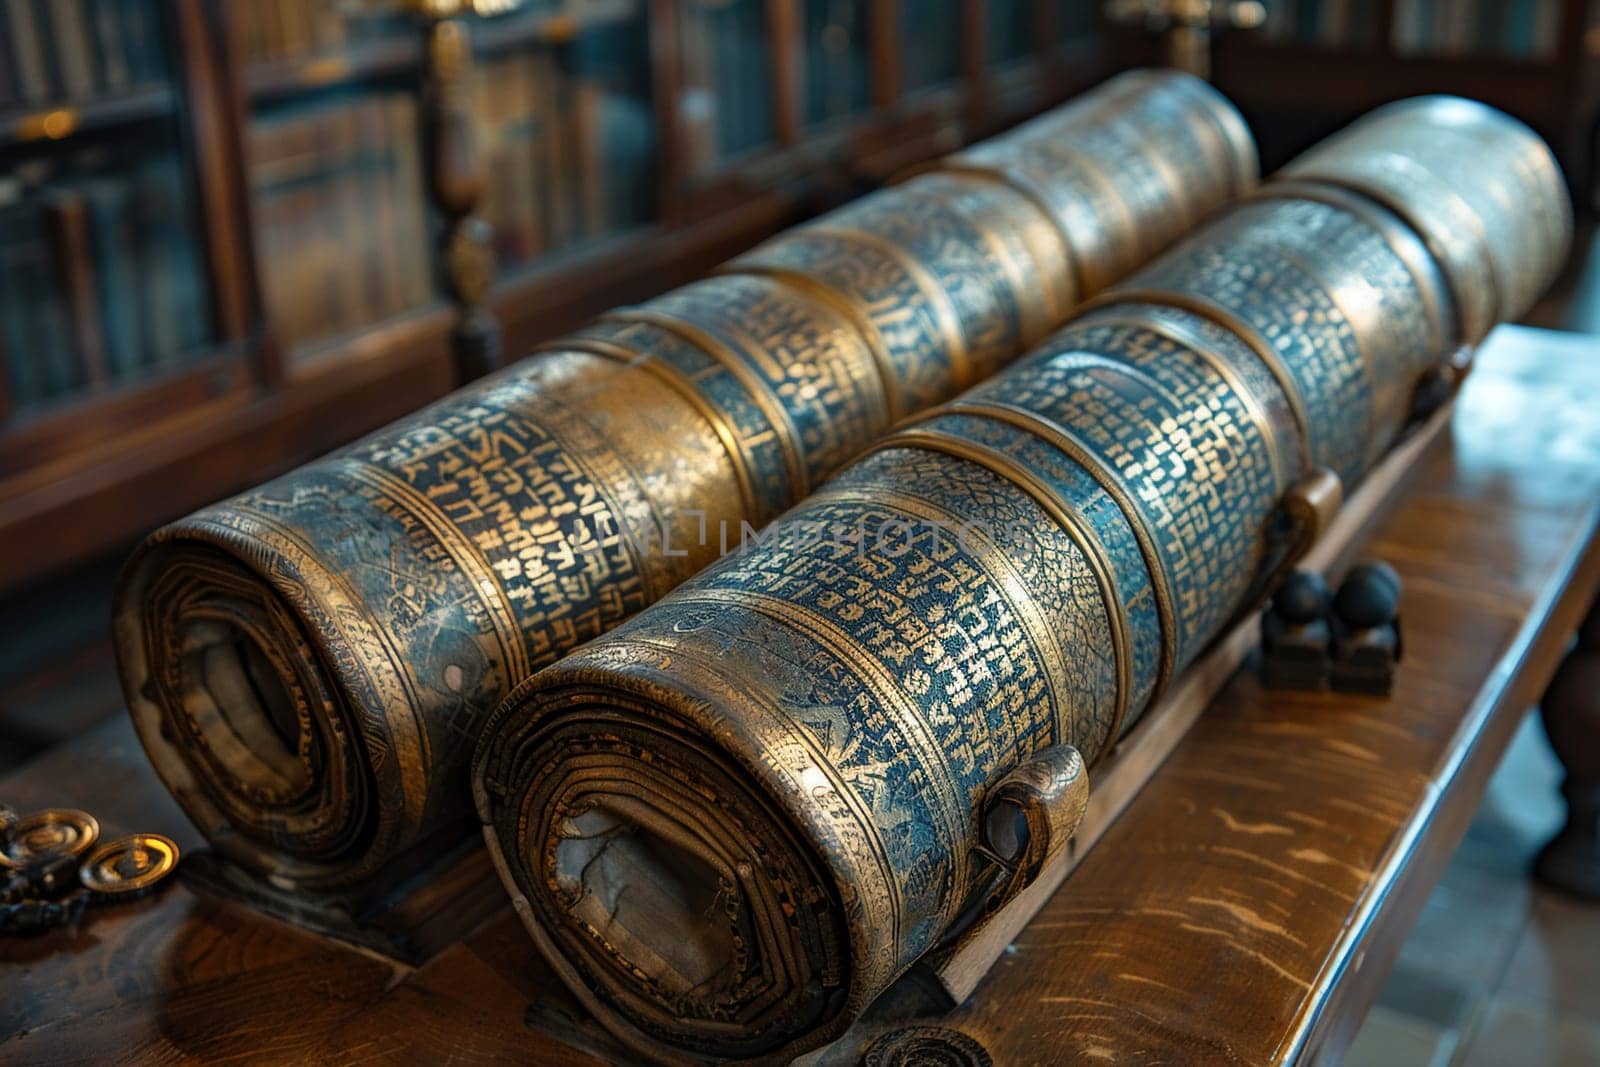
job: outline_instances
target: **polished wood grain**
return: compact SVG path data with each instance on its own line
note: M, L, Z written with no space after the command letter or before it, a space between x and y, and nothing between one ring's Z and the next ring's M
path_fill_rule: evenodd
M1549 680L1600 583L1600 347L1594 340L1511 328L1487 343L1446 432L1426 448L1397 507L1378 524L1366 549L1402 573L1406 650L1392 698L1264 692L1249 670L1235 676L962 1007L909 1019L914 997L896 997L827 1058L852 1063L861 1045L912 1023L954 1030L981 1044L997 1065L1090 1062L1271 1063L1334 1058L1361 1020L1417 911L1456 844L1510 735ZM535 953L508 908L416 969L395 964L203 895L181 881L154 900L95 914L79 929L0 943L0 1060L24 1062L532 1062L565 1065L629 1062L584 1018ZM0 799L23 809L74 803L97 812L108 831L157 829L198 845L119 719L0 782Z

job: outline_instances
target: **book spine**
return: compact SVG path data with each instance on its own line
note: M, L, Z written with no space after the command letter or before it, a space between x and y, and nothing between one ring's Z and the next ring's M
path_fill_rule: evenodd
M540 90L534 57L525 57L515 68L515 75L510 84L513 91L509 121L513 143L514 168L508 194L519 236L519 261L526 262L546 252L552 244L551 231L547 218L552 202L552 185L547 171L551 155L545 148L550 101L544 98Z
M383 102L375 100L366 103L360 120L355 123L360 168L359 172L360 196L365 209L363 215L363 256L368 305L376 317L387 317L405 309L405 302L400 269L403 253L396 230L397 221L393 193L393 153L386 142L387 130Z
M84 0L88 6L87 17L93 33L97 63L102 85L107 91L114 92L124 89L132 82L120 22L116 9L117 0Z
M286 254L287 220L283 217L281 189L275 186L271 177L283 155L284 123L280 120L259 120L250 127L247 146L247 170L252 193L253 223L256 236L257 272L260 279L267 318L277 332L279 341L288 343L290 339L279 270Z
M16 74L20 98L25 103L41 103L49 100L53 94L43 50L38 46L42 39L33 0L5 0L5 6L11 54L16 64Z
M89 215L84 196L80 192L58 189L49 193L43 200L43 212L52 254L54 286L64 299L76 372L72 377L83 381L92 387L101 386L108 381L106 353L102 333L93 250L91 245Z
M553 56L544 55L539 66L543 98L546 102L546 149L550 155L549 168L551 177L550 192L552 215L549 231L555 247L566 247L576 242L582 236L578 186L580 177L575 169L573 136L571 131L573 110L569 81L563 77Z
M132 82L143 86L164 80L165 66L161 44L164 26L160 10L153 0L120 0L118 7L121 18L123 48Z
M0 285L0 334L6 349L6 376L12 410L25 409L33 404L41 395L36 368L37 347L27 312L30 301L28 265L24 256L26 237L26 204L11 203L0 207L0 277L15 279L14 284Z
M171 212L173 208L166 194L163 170L177 162L169 158L145 160L135 171L132 199L140 297L144 310L145 359L148 366L163 367L171 362L180 347L174 293L174 264L172 260Z
M432 302L434 294L432 247L424 191L416 109L412 100L401 94L393 94L387 104L389 135L395 148L394 197L401 223L398 228L403 237L404 250L405 304L407 308L420 307Z
M129 212L129 191L126 179L93 179L86 183L84 192L89 214L89 236L96 268L97 296L108 375L112 381L122 381L137 374L140 364L142 328L139 315L140 304L135 283L137 268L134 261Z
M576 184L580 193L584 235L591 239L601 236L612 227L608 202L617 183L607 167L604 139L605 90L591 79L580 77L573 80L572 124L578 162L578 180Z
M17 79L18 73L13 51L17 44L9 31L9 22L4 11L0 9L0 107L7 107L22 101L22 95Z
M82 0L56 0L52 5L53 17L53 46L61 76L61 86L66 97L74 101L83 101L93 98L98 88L94 70L92 39Z

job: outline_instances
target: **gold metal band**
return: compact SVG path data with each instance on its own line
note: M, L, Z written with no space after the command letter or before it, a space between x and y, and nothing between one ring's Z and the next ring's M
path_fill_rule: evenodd
M947 529L957 529L968 519L920 496L894 488L860 487L826 491L828 501L845 501L882 507L886 506L921 519L941 524ZM1066 708L1070 684L1063 675L1067 658L1056 631L1034 601L1025 605L1011 605L1036 647L1048 648L1055 658L1055 663L1045 663L1044 673L1058 709ZM1027 584L1022 575L1016 571L1009 556L997 546L989 545L981 552L983 569L995 582L1026 593ZM1070 738L1070 733L1057 720L1056 741L1061 742ZM1009 576L1009 583L1001 576Z
M1342 186L1328 185L1296 179L1280 179L1263 186L1250 194L1251 199L1314 200L1352 214L1377 233L1412 277L1422 297L1429 324L1431 352L1443 353L1448 343L1444 318L1444 278L1436 262L1428 258L1422 235L1400 216L1378 202ZM1396 231L1402 229L1412 240L1401 239Z
M389 471L367 464L350 463L346 468L352 477L391 497L406 508L436 539L463 573L469 576L469 583L493 624L497 640L506 658L507 667L523 677L532 672L524 637L509 607L510 600L493 569L476 545L425 495Z
M1221 102L1214 92L1204 87L1202 82L1183 79L1173 82L1174 86L1189 94L1211 128L1220 135L1230 179L1229 187L1235 197L1245 195L1257 181L1256 167L1245 167L1246 160L1255 161L1256 155L1253 140L1237 113L1229 106L1217 106Z
M317 597L325 603L329 618L339 629L338 633L319 634L318 645L362 649L369 653L351 660L376 692L379 703L374 708L353 700L348 705L355 729L365 738L370 730L388 738L399 784L402 819L412 826L420 825L429 797L429 774L435 765L425 723L418 709L422 707L409 661L395 644L393 634L364 611L365 600L344 574L325 569L317 552L303 534L264 511L236 501L232 507L252 523L258 540L287 561L302 575L317 574L328 580L316 586ZM356 636L347 635L345 627L355 629ZM404 830L398 826L390 829L391 835Z
M1191 198L1183 180L1183 176L1172 168L1164 153L1156 152L1152 153L1141 151L1140 154L1157 174L1167 189L1168 202L1181 210L1184 220L1180 232L1192 228L1201 216L1200 208ZM1142 136L1137 143L1143 148ZM1141 233L1149 233L1147 228Z
M1477 343L1482 337L1467 336L1471 301L1468 296L1455 290L1448 268L1455 262L1454 257L1444 253L1430 237L1428 230L1413 221L1407 204L1378 187L1366 187L1356 181L1336 175L1308 174L1299 180L1315 180L1371 198L1406 221L1422 240L1439 266L1451 291L1464 343ZM1463 224L1472 230L1473 238L1486 250L1493 247L1482 220L1470 204L1441 181L1435 181L1435 185L1441 197L1464 211L1466 220ZM1499 320L1499 308L1503 300L1503 282L1499 277L1491 256L1485 258L1491 290L1490 297L1494 305L1486 310L1484 321L1492 325ZM1391 152L1388 156L1415 162Z
M1180 345L1207 364L1220 377L1239 400L1267 443L1276 484L1282 489L1291 484L1295 476L1283 468L1281 462L1282 444L1274 424L1258 396L1247 386L1230 363L1212 351L1200 335L1178 324L1146 319L1127 313L1108 314L1101 312L1082 324L1086 326L1110 324L1145 330Z
M1086 291L1081 265L1072 243L1071 235L1063 220L1058 217L1044 194L1026 177L996 166L966 162L956 157L940 166L938 172L971 177L1001 184L1028 201L1044 218L1057 237L1076 292L1080 294ZM1064 295L1064 305L1058 310L1064 315L1074 301Z
M797 499L810 491L810 484L796 430L786 410L776 401L764 380L754 373L734 349L699 326L653 309L634 307L606 313L601 320L644 323L664 330L700 349L731 373L746 389L753 403L761 409L776 437L794 488L791 497Z
M728 456L747 515L753 517L762 515L765 510L756 493L747 458L741 447L738 433L722 412L713 406L680 369L650 353L637 353L605 339L578 336L540 344L533 351L576 351L628 364L651 374L685 400L706 422L718 438Z
M943 829L951 840L959 840L970 812L960 799L958 787L950 771L951 766L929 725L927 716L880 658L860 646L849 633L831 619L801 604L753 590L695 589L689 600L725 604L759 612L810 637L854 670L883 708L895 708L894 721L903 727L903 735L916 754L916 763L931 772L924 782L940 800L936 807L945 822ZM968 884L971 876L971 856L963 851L953 857L956 885ZM946 772L941 783L934 780L931 773L939 768ZM959 905L958 895L952 895L951 908Z
M987 248L1005 275L1013 298L1016 302L1022 346L1032 346L1056 321L1065 316L1066 310L1055 308L1049 274L1035 261L1031 266L1020 263L1013 254L1015 248L1000 238L988 227L976 225ZM1008 183L994 183L1030 207L1035 205ZM1044 299L1050 306L1042 309L1029 298L1038 289L1046 290ZM1032 259L1033 252L1029 249L1027 258Z
M1385 384L1379 377L1379 370L1365 338L1366 331L1360 328L1339 293L1339 287L1328 279L1315 264L1285 243L1275 249L1283 259L1317 282L1322 290L1349 326L1361 365L1364 370L1372 399L1368 407L1366 422L1362 429L1363 436L1370 441L1374 435L1374 421L1378 415L1378 394ZM1404 411L1397 416L1396 427L1404 423ZM1392 386L1400 383L1387 383Z
M1105 170L1096 156L1069 149L1063 151L1056 145L1053 153L1064 159L1082 175L1100 188L1107 201L1115 205L1115 209L1123 224L1121 235L1126 240L1121 250L1129 259L1121 265L1123 270L1131 267L1138 258L1142 244L1141 237L1144 227L1124 198L1116 178ZM1086 286L1080 289L1080 293L1088 293L1090 289ZM1113 267L1113 274L1120 273Z

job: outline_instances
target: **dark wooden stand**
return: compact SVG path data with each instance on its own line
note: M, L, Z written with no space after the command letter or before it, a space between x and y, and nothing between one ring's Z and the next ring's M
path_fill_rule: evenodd
M1541 702L1541 714L1546 733L1567 774L1562 791L1568 806L1567 824L1539 855L1535 873L1545 884L1580 898L1600 901L1600 602L1596 603L1579 629L1576 642L1557 671Z
M209 849L192 850L184 860L184 876L190 885L208 895L230 900L303 929L414 966L424 962L475 929L506 904L488 856L475 837L455 840L441 850L423 845L404 856L371 886L363 885L360 892L310 892L281 889L223 859Z
M1366 553L1391 561L1402 576L1407 652L1390 698L1264 691L1252 671L1240 671L1151 767L1144 783L961 1007L941 1006L938 988L899 989L821 1063L854 1063L863 1051L923 1050L953 1063L1192 1062L1286 1063L1337 1059L1366 1014L1416 916L1467 826L1514 731L1552 678L1600 584L1600 359L1592 339L1508 329L1486 344L1446 431L1418 456L1416 476L1366 542ZM0 939L0 1061L363 1063L463 1061L584 1065L638 1061L617 1051L553 977L508 906L416 967L285 924L183 877L159 895L35 938ZM0 798L21 810L70 804L95 811L108 834L146 828L199 844L119 718L0 781ZM1558 750L1594 754L1567 725L1595 722L1593 701L1576 715L1558 698L1547 708ZM1122 746L1134 761L1162 724L1145 724ZM1574 780L1593 782L1595 767L1567 756Z

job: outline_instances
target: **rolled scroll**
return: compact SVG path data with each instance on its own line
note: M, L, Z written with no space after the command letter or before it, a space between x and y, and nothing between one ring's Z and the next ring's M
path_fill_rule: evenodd
M528 360L336 454L156 532L126 567L115 614L116 643L126 696L142 742L166 784L221 854L285 887L339 887L387 876L414 845L465 836L471 813L465 768L483 719L515 683L644 607L795 501L899 419L978 381L1045 335L1091 290L1254 182L1255 154L1231 105L1189 76L1139 72L1121 77L1048 120L770 241L706 280L603 318ZM1053 142L1083 141L1114 158L1061 158ZM1120 228L1138 240L1103 240L1100 229Z
M1536 292L1488 263L1515 254L1533 277L1546 278L1565 252L1567 208L1552 158L1532 132L1485 107L1441 99L1380 112L1288 169L1295 180L1269 186L1113 290L1019 365L898 429L769 528L765 539L717 563L653 607L519 686L488 724L475 766L475 794L492 852L535 941L573 990L623 1040L659 1060L785 1059L834 1039L895 978L1017 892L1083 812L1083 762L1091 767L1261 588L1293 486L1356 479L1408 421L1412 387L1481 325L1462 277L1492 279L1494 316L1520 314ZM1458 247L1420 200L1446 195L1472 208L1477 258L1445 263L1432 250ZM1458 172L1443 127L1503 146ZM1374 141L1407 162L1363 180ZM1528 226L1543 235L1512 254L1500 241ZM1393 173L1428 175L1406 186Z

